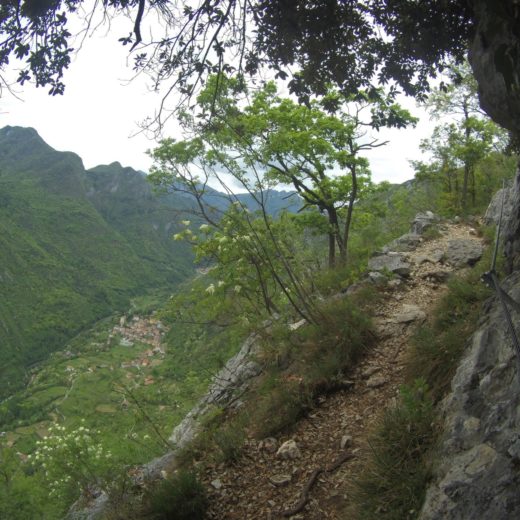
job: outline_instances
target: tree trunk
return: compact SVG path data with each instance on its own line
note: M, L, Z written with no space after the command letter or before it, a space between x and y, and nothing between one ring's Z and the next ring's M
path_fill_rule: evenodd
M470 175L470 168L469 164L465 162L464 167L464 173L462 190L461 199L461 204L463 212L466 212L467 202L468 182Z
M474 168L471 168L470 178L471 182L471 189L470 187L472 203L473 208L475 207L476 201L476 196L475 177L475 173Z
M332 231L328 233L329 247L329 268L334 268L336 263L335 257L336 243L336 239L335 235Z
M462 209L464 213L466 212L467 202L468 183L471 170L471 166L468 158L466 156L464 159L464 174L462 192L461 201ZM463 106L464 115L465 133L465 144L467 148L470 139L471 133L471 129L468 124L469 116L469 112L468 103L466 99Z
M341 256L341 264L342 266L346 265L347 261L347 250L349 238L350 228L352 220L353 210L355 201L357 197L358 188L357 179L357 174L355 165L351 167L352 183L352 188L349 199L349 204L346 217L344 230L343 237L343 246L340 252Z
M336 243L338 243L338 247L341 256L342 249L341 236L340 238L338 217L336 209L334 206L331 206L326 208L328 216L330 229L329 234L329 268L334 268L336 265Z

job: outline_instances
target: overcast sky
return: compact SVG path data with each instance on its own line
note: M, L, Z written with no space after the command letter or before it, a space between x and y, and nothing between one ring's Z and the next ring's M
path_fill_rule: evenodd
M145 151L154 147L154 141L139 132L139 124L157 109L161 96L148 88L146 78L140 77L128 83L132 76L131 61L128 57L128 48L122 46L116 39L129 32L125 28L110 31L107 37L101 30L86 41L82 49L71 65L65 76L66 90L63 96L49 96L45 88L37 89L31 86L17 87L19 99L4 92L0 102L0 126L13 125L35 128L46 142L58 150L75 152L82 158L87 168L118 161L124 165L147 171L151 163ZM413 177L413 172L407 160L420 158L419 141L431 133L432 125L425 114L416 108L414 100L404 99L403 104L417 116L422 115L421 121L415 129L401 130L384 130L380 132L381 138L391 140L388 145L367 153L375 182L387 180L398 184ZM165 134L174 136L177 131L172 121Z

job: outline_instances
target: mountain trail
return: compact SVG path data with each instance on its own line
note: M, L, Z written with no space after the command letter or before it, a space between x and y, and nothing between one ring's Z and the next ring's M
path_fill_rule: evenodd
M210 495L209 518L232 520L289 518L305 520L341 519L344 507L349 501L347 484L360 464L367 434L384 408L395 402L404 379L404 360L410 339L417 325L425 320L446 290L446 281L449 274L468 267L456 267L443 260L453 241L463 241L470 244L483 242L471 227L465 224L445 223L439 226L441 236L420 243L413 252L402 253L411 266L410 276L400 284L397 279L390 283L382 299L373 310L378 341L346 376L352 383L351 387L320 399L316 408L296 425L290 435L262 441L249 440L239 461L232 466L220 465L206 469L203 478ZM294 440L297 446L292 458L282 458L276 455L277 449L287 440Z

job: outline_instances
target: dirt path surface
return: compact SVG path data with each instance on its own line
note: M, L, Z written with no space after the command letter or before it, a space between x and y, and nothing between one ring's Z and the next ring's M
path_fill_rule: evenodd
M411 266L410 278L398 285L394 281L382 300L374 310L378 342L346 377L353 383L351 388L324 398L309 416L299 422L289 437L248 442L241 460L233 466L218 466L207 470L204 477L210 496L209 519L266 519L283 518L282 513L295 508L311 478L315 475L315 482L308 494L308 501L301 511L287 518L311 520L339 519L348 498L345 484L349 481L360 459L367 433L383 409L394 401L403 380L403 360L411 336L416 326L425 319L446 289L446 274L458 269L439 258L447 250L449 241L458 239L480 241L473 229L463 224L442 224L440 237L420 243L415 251L404 254ZM290 439L295 441L298 450L291 452L295 458L283 458L276 452L282 444ZM325 470L316 475L316 469ZM336 461L338 467L331 470Z

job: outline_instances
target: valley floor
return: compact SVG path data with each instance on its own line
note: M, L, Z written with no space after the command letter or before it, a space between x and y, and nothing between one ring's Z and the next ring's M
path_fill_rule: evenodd
M426 320L446 289L447 274L461 269L442 262L440 252L446 252L449 241L461 239L482 241L468 225L447 223L440 226L441 235L437 238L422 242L415 251L405 254L412 267L410 277L404 282L391 281L382 300L374 310L378 342L346 376L351 383L351 387L323 398L313 412L297 424L289 437L247 442L242 457L234 466L217 465L206 469L203 478L210 495L209 519L265 519L287 517L309 520L341 519L349 502L349 484L363 462L363 454L371 448L366 441L369 432L385 407L391 406L395 402L404 379L405 359L410 339L418 323ZM278 448L287 440L294 440L298 449L292 452L294 458L281 458L277 453ZM296 511L303 501L305 505Z

